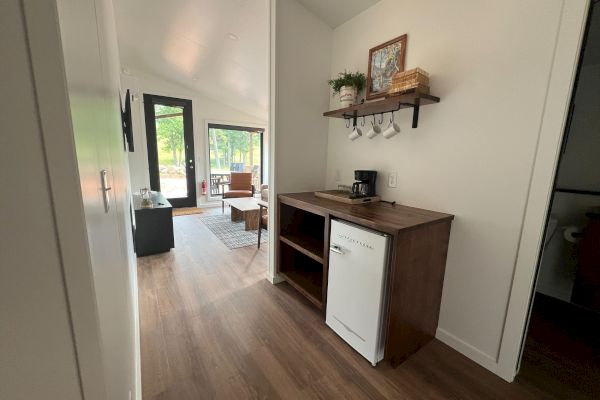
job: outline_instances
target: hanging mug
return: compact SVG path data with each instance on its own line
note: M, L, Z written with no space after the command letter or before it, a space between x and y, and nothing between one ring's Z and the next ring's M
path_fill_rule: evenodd
M357 126L355 126L353 130L348 136L349 139L353 141L354 140L358 139L361 135L362 137L362 130Z
M384 136L387 140L388 139L394 136L400 132L400 128L398 124L394 122L393 115L392 113L392 117L388 126L383 132L383 138Z
M380 125L375 123L375 122L374 118L372 122L372 126L368 131L366 136L370 139L374 138L376 136L382 132L382 129Z

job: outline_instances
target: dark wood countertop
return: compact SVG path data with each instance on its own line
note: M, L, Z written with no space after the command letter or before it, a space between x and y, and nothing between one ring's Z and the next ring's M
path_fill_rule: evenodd
M315 196L313 192L304 192L300 193L293 193L279 194L279 198L284 204L303 206L313 212L322 215L329 214L333 216L387 233L394 234L401 230L407 230L426 225L453 220L453 215L428 210L405 206L397 204L393 206L388 203L381 202L351 205Z

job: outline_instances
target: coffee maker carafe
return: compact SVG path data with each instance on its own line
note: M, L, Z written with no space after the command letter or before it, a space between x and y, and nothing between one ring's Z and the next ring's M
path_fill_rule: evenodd
M352 191L351 198L372 197L376 196L376 189L375 187L376 183L377 171L363 170L356 170L354 171L356 183L355 181L352 186Z

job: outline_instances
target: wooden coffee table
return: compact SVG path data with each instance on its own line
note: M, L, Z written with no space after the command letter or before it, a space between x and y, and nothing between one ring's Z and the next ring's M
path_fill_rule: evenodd
M254 230L258 230L259 224L259 207L255 198L249 197L247 198L236 198L224 199L224 202L230 205L231 209L231 220L234 222L245 221L245 231Z

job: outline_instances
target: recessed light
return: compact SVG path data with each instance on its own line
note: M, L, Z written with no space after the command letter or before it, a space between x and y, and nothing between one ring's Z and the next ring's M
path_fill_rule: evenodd
M194 76L193 75L192 80L197 81L200 79L196 76Z
M232 40L238 40L238 36L233 33L232 34L231 32L227 34L228 38Z

